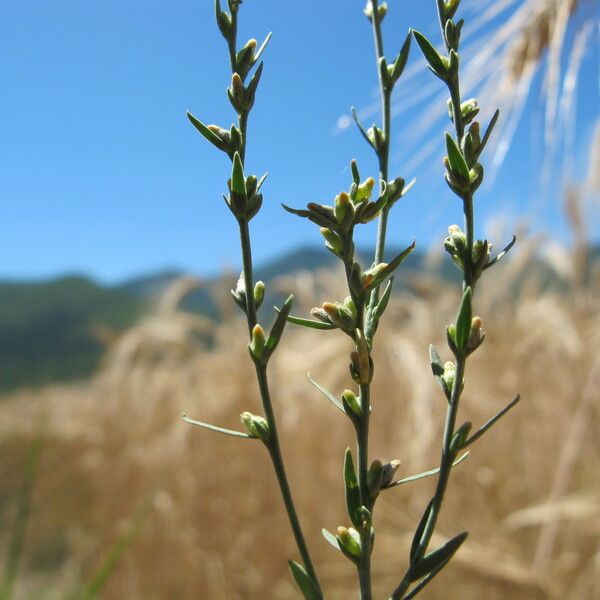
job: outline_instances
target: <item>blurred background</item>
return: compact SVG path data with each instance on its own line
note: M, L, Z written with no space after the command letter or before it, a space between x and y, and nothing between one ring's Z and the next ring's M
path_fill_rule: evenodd
M241 411L259 412L260 404L246 347L246 327L228 292L239 276L240 260L235 224L221 199L230 166L186 121L186 108L204 121L228 127L233 115L223 92L229 83L226 47L215 26L212 2L187 0L102 2L3 0L0 27L0 173L3 202L0 241L0 599L297 599L284 558L297 556L267 457L260 444L223 437L182 423L181 413L237 430ZM596 0L462 0L464 96L480 98L482 124L500 107L502 115L483 160L487 175L477 199L477 234L502 249L516 233L518 246L483 279L476 303L488 337L469 365L461 418L480 425L520 392L523 401L474 448L468 460L455 469L439 528L439 540L468 528L470 539L423 597L473 599L600 599L600 358L600 189L599 6ZM367 127L380 118L371 29L362 12L363 0L291 3L246 0L241 9L240 41L274 32L250 125L248 166L255 173L269 171L263 208L252 224L257 277L268 284L260 321L270 323L273 305L293 291L296 314L307 315L312 306L344 298L343 276L312 226L282 211L280 204L327 203L350 183L349 161L357 158L363 177L376 174L376 164L348 116L353 105ZM401 269L375 348L372 457L402 460L401 476L434 467L438 459L446 403L431 377L427 349L432 342L447 358L444 329L458 306L458 272L442 249L448 225L462 221L461 207L442 181L443 132L448 128L445 92L414 47L394 99L391 174L418 181L390 215L388 255L416 238L417 250ZM346 521L340 465L353 431L306 379L307 371L336 394L349 386L344 335L289 327L269 370L292 488L329 599L353 598L354 570L319 535ZM406 566L411 536L436 481L428 479L388 491L377 504L376 597L387 597ZM384 28L387 55L395 56L411 26L438 40L435 2L390 2ZM357 236L363 266L372 261L376 225L371 223Z

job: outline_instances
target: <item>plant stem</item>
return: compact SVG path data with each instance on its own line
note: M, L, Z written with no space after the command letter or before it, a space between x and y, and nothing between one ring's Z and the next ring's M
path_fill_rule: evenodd
M255 368L264 415L269 425L270 436L268 448L295 540L307 572L320 590L319 583L302 530L289 485L281 452L275 416L269 390L266 365L255 364ZM246 309L248 328L251 338L253 329L257 322L257 314L254 296L253 269L248 221L240 218L239 224L246 294Z
M358 479L362 505L372 509L367 483L368 465L369 424L370 406L370 385L360 385L360 392L361 402L363 409L363 415L357 430L357 449ZM361 533L362 549L361 559L358 565L358 570L361 595L361 600L372 600L371 579L371 534L370 529Z
M388 177L388 171L391 125L391 90L386 87L379 69L379 62L384 56L383 40L378 8L378 0L371 0L373 35L374 39L382 109L382 128L384 135L384 141L383 148L377 154L379 165L380 191L382 192ZM384 259L388 214L389 210L386 206L382 211L379 219L374 264L381 263ZM371 311L377 303L379 296L379 287L372 291L370 302Z

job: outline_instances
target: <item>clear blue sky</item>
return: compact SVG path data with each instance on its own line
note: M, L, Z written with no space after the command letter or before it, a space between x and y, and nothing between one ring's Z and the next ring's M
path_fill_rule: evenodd
M105 0L96 3L77 0L3 0L0 24L0 172L2 208L0 223L0 277L37 278L68 272L86 273L107 282L167 267L178 267L202 274L240 265L235 225L221 198L229 168L227 158L203 140L185 119L186 108L205 121L229 126L234 115L223 93L228 83L226 46L214 24L211 0ZM259 173L269 170L263 209L252 225L258 262L300 244L321 242L316 228L282 211L280 201L297 207L309 201L325 202L349 184L348 161L357 157L364 176L376 174L374 157L353 128L336 133L336 122L353 105L366 108L377 95L370 25L362 14L363 0L306 0L302 2L246 0L241 9L241 39L262 38L271 30L274 36L265 56L265 69L250 127L248 167ZM535 90L527 106L531 117L523 122L493 189L488 187L479 199L479 223L486 223L497 211L511 217L532 213L534 228L561 228L562 219L556 194L539 201L541 103ZM397 150L407 142L418 148L418 140L397 139L391 174L417 178L417 186L394 210L390 226L390 242L401 245L414 235L423 249L442 238L447 225L460 221L460 207L442 182L441 145L431 167L404 173L405 154ZM390 12L384 24L388 56L395 55L410 25L437 37L434 0L389 0ZM578 141L587 141L598 112L598 39L594 31L594 50L583 60L578 101ZM419 115L420 106L398 116L393 126L398 132ZM370 244L375 227L368 227L359 239ZM431 133L441 141L445 124L440 122ZM409 65L423 60L414 47ZM438 81L424 73L423 85ZM578 142L579 159L586 147Z

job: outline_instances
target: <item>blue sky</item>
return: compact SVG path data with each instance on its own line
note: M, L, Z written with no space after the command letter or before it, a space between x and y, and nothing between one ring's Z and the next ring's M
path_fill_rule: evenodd
M0 175L3 212L0 221L0 277L28 279L78 271L109 282L171 266L202 274L240 266L235 224L221 199L229 169L227 158L202 139L185 119L186 108L204 121L229 126L234 115L223 93L228 84L226 46L214 24L212 3L208 0L105 0L96 4L71 0L4 0L0 28ZM252 222L256 261L265 260L297 245L320 242L316 228L282 211L280 201L297 207L309 201L326 202L349 184L348 162L357 157L363 175L377 175L373 156L353 127L340 133L335 126L351 106L368 107L377 97L371 30L362 12L363 0L306 0L302 3L246 0L241 11L241 39L262 38L271 30L274 36L265 55L265 68L250 126L247 167L259 174L269 170L263 210ZM537 81L504 166L480 197L477 211L481 228L500 212L511 225L526 214L534 230L564 229L557 193L540 188L539 176L542 147L541 81ZM460 206L442 182L441 149L429 163L406 173L403 166L421 142L404 135L396 141L391 174L417 178L417 185L392 212L389 240L397 246L415 237L423 249L441 240L448 225L460 221ZM386 52L393 58L411 25L437 38L434 0L389 0L390 12L385 22ZM582 62L578 103L576 158L582 161L598 114L598 31L592 37L594 48ZM417 106L394 119L393 130L403 132L425 107ZM424 142L436 137L441 141L447 123L439 121ZM358 241L372 245L376 226L362 230ZM409 67L423 59L413 47ZM436 83L426 73L418 85Z

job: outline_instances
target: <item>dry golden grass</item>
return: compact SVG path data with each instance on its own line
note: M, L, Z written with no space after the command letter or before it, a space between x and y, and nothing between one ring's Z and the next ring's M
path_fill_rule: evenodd
M286 559L296 554L265 449L254 441L226 438L182 423L180 413L237 429L239 412L260 409L251 366L240 336L246 329L235 318L218 327L177 311L173 295L160 311L118 342L100 373L89 383L16 394L0 403L0 533L5 541L29 439L43 430L45 447L35 490L17 598L59 598L78 581L85 580L143 501L149 499L153 508L140 534L111 577L102 598L136 600L205 598L211 600L298 598L287 572ZM467 528L471 535L452 563L431 586L424 598L465 599L600 599L600 412L597 393L600 388L600 326L598 273L583 287L540 291L541 283L528 276L517 293L515 284L528 265L535 243L522 244L518 256L483 283L476 307L487 329L486 343L470 364L461 417L480 424L520 392L522 403L475 446L470 457L455 470L438 531L449 536ZM306 381L306 372L337 393L350 384L347 365L338 357L349 350L348 342L337 332L318 333L290 327L269 370L291 482L328 597L332 600L354 598L354 573L349 564L323 541L318 531L345 523L341 469L343 451L353 438L348 422ZM457 306L456 287L421 278L390 307L377 339L371 457L400 458L404 476L437 464L445 401L430 376L427 354L429 342L444 350L443 330ZM376 508L376 598L390 591L405 568L410 537L435 484L431 478L386 492ZM321 299L336 294L331 274L303 275L280 284L298 289L305 310L316 293ZM210 348L202 346L208 336L214 341Z

